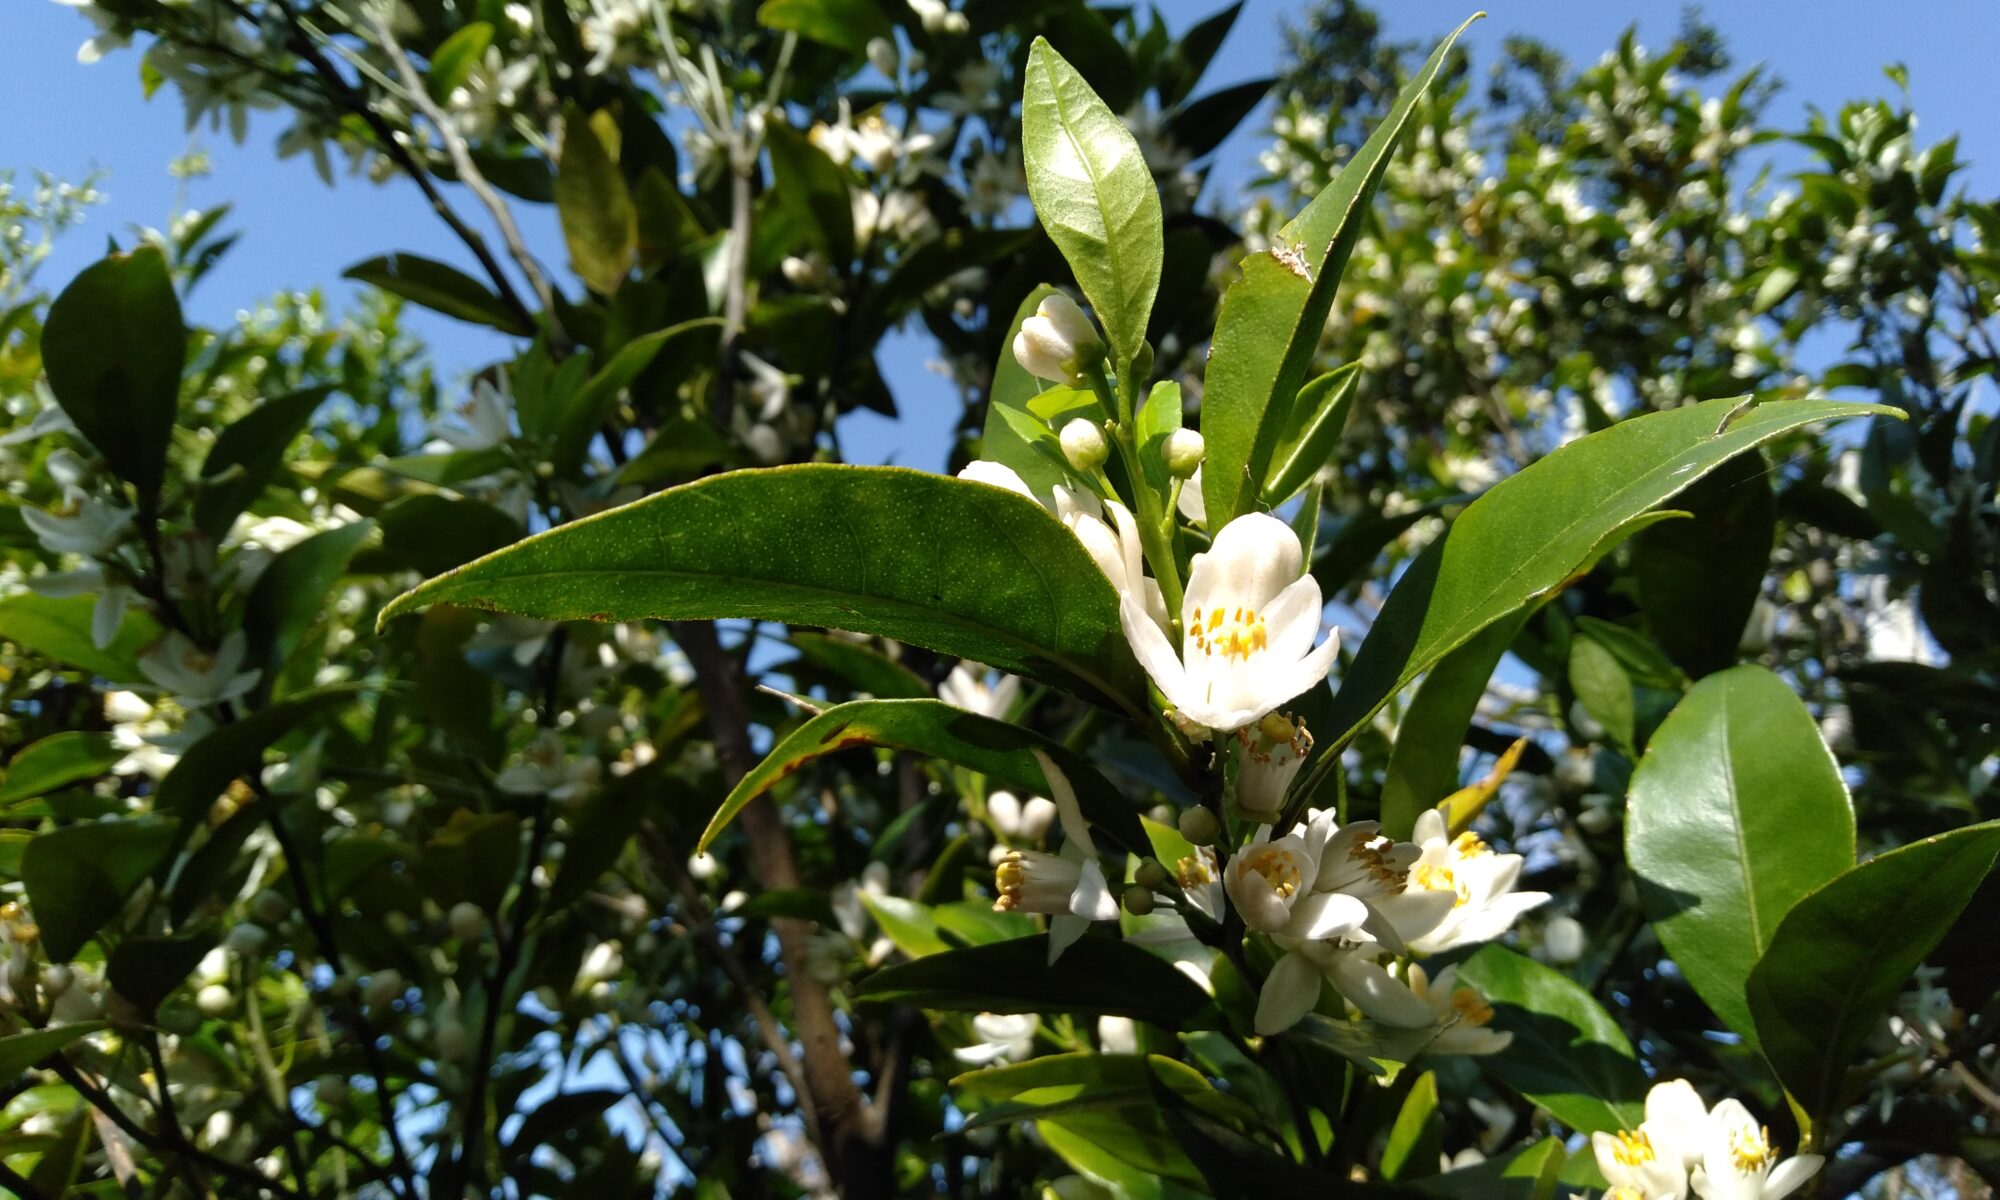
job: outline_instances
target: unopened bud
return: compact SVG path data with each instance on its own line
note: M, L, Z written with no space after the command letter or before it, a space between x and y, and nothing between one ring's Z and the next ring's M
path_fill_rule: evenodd
M195 997L196 1006L203 1015L214 1018L226 1015L233 1009L235 999L231 990L220 984L211 984L200 988Z
M487 927L486 915L478 905L468 901L460 901L453 906L448 915L448 923L453 935L465 941L473 941L483 937Z
M1125 910L1133 915L1142 916L1150 914L1154 908L1155 902L1153 894L1148 888L1135 883L1124 890L1121 897L1121 902Z
M1084 386L1087 381L1082 372L1102 355L1103 345L1092 322L1073 301L1059 292L1042 300L1034 315L1024 320L1013 342L1013 353L1020 366L1036 377L1076 387Z
M1179 832L1188 842L1199 847L1213 846L1221 834L1219 822L1213 813L1205 807L1195 806L1182 811L1177 821Z
M1143 859L1135 872L1135 884L1150 890L1156 890L1168 884L1170 876L1165 867L1154 858L1148 857Z
M401 996L405 990L405 982L399 971L392 968L385 968L370 975L363 993L364 1000L371 1006L380 1007L388 1005Z
M1191 429L1179 429L1168 435L1163 448L1163 455L1169 471L1175 478L1186 479L1192 476L1201 465L1205 455L1205 441L1200 433Z
M40 972L40 985L45 998L51 1002L65 994L75 982L74 970L66 964L52 964L43 967Z
M223 944L231 953L241 957L255 956L261 952L268 940L268 934L265 929L255 924L244 922L233 927L225 938Z
M1092 420L1082 417L1073 419L1063 426L1059 434L1059 441L1065 458L1073 469L1085 475L1093 474L1108 458L1108 444L1102 430Z
M899 63L897 47L891 38L877 37L869 40L866 46L866 55L869 62L884 75L892 79L896 76Z
M255 896L251 903L251 911L256 919L267 924L276 924L283 921L291 915L293 908L291 900L276 890L264 889Z

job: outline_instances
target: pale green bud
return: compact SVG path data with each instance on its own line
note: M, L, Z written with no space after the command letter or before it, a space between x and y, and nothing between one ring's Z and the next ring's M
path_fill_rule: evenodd
M1200 433L1191 429L1179 429L1170 434L1165 441L1163 453L1169 472L1176 478L1185 479L1190 478L1202 464L1205 454L1205 441Z
M1085 475L1093 474L1108 459L1109 447L1103 432L1091 419L1078 417L1065 424L1058 435L1064 456L1072 468Z
M1203 847L1214 845L1221 833L1220 825L1214 814L1208 808L1197 806L1182 811L1177 822L1180 834L1193 845Z

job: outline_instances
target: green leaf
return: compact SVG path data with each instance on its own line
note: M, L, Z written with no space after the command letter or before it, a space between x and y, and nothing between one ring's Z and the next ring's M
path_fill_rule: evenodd
M13 1081L22 1073L74 1041L104 1029L107 1024L102 1021L84 1021L46 1029L29 1031L0 1038L0 1080Z
M1523 612L1491 625L1438 662L1428 673L1400 719L1383 786L1380 817L1385 835L1398 839L1408 839L1420 814L1443 800L1459 787L1459 754L1479 702L1497 666L1526 619Z
M494 32L493 26L484 21L473 21L460 28L445 40L430 57L429 68L426 74L426 85L433 98L445 102L454 90L462 86L473 68L478 64L493 40Z
M632 268L638 240L636 211L624 180L592 121L574 104L565 110L563 146L555 181L555 198L562 231L570 254L572 268L595 293L613 296Z
M1459 980L1477 989L1496 1008L1492 1028L1513 1033L1512 1043L1502 1052L1476 1060L1502 1081L1579 1132L1636 1129L1643 1118L1644 1100L1649 1084L1629 1042L1613 1018L1579 984L1563 974L1501 946L1489 944L1461 965Z
M344 277L366 283L426 308L469 323L487 326L518 336L529 336L534 330L485 285L449 264L406 252L399 252L366 260L345 270Z
M831 627L890 637L1051 683L1128 711L1138 711L1138 670L1117 624L1114 591L1072 534L1037 504L1001 489L909 470L813 464L719 475L547 531L408 591L383 610L382 621L439 601L557 620L692 619L746 617Z
M856 56L865 55L869 40L876 38L894 39L894 29L882 5L875 0L764 0L757 10L756 18L759 24L770 29L795 33L802 37L834 47Z
M1407 1095L1389 1131L1382 1155L1381 1170L1384 1178L1396 1182L1436 1175L1442 1147L1442 1129L1438 1111L1439 1098L1436 1076L1427 1070L1419 1076Z
M137 887L171 851L176 837L177 822L151 817L126 820L103 820L63 827L40 834L29 842L23 856L21 873L48 958L52 962L69 962L121 908Z
M1567 1157L1561 1141L1551 1137L1514 1153L1418 1181L1415 1185L1422 1193L1452 1200L1549 1200L1556 1195L1558 1182Z
M124 751L114 746L110 735L104 733L68 731L53 734L25 747L8 763L4 778L0 780L0 808L11 806L70 785L99 777L124 757Z
M857 1000L903 1003L935 1010L1004 1013L1065 1012L1132 1017L1171 1031L1214 1027L1216 1016L1210 997L1172 964L1131 944L1105 937L1085 936L1072 945L1053 968L1048 965L1048 937L1038 936L935 954L877 971L854 986Z
M1638 600L1657 639L1677 665L1695 677L1733 665L1769 565L1776 504L1763 454L1754 452L1737 456L1685 491L1675 503L1692 518L1652 527L1634 539L1632 565Z
M52 304L42 333L41 354L51 388L66 414L117 474L135 486L143 503L152 504L164 482L167 449L177 416L179 391L186 353L187 333L167 262L157 247L143 246L129 253L111 255L81 272Z
M840 678L876 699L929 699L933 689L908 667L872 648L843 638L806 631L793 631L787 640L803 662Z
M398 567L435 575L518 541L524 534L521 524L508 514L482 501L433 493L421 493L401 497L382 509L377 519L382 532L380 553ZM357 562L354 567L359 574L363 563ZM364 551L361 556L365 562L370 556Z
M1016 725L970 713L935 699L857 701L828 709L792 731L738 783L709 822L696 849L704 851L743 807L815 758L859 746L883 746L930 755L982 773L998 784L1045 797L1052 794L1032 751L1046 752L1070 781L1085 819L1132 853L1145 854L1150 847L1135 808L1084 759L1058 743Z
M30 591L0 598L0 637L45 656L115 682L139 681L143 677L136 664L139 655L162 634L153 619L136 606L127 611L112 644L101 650L94 645L91 632L95 596L47 597Z
M1848 1101L1848 1073L1884 1012L1909 982L1913 972L1946 934L2000 855L2000 822L1986 822L1914 842L1856 866L1800 900L1785 917L1749 978L1749 1009L1765 1056L1795 1102L1821 1126Z
M256 501L282 464L286 450L306 427L316 409L327 397L331 389L319 386L268 400L244 416L223 427L205 457L193 502L194 523L211 541L221 542L237 517Z
M1146 484L1164 497L1173 480L1164 458L1167 439L1183 427L1183 400L1180 385L1172 381L1161 381L1153 385L1135 420L1139 457Z
M969 1071L949 1080L953 1090L974 1101L1005 1101L1034 1090L1063 1087L1140 1089L1148 1087L1148 1072L1145 1058L1136 1054L1100 1054L1093 1051L1044 1055L1024 1061Z
M177 936L137 935L122 938L110 954L107 965L107 976L115 992L136 1006L142 1014L151 1014L161 1001L178 988L216 943L216 938L206 933Z
M308 628L325 613L327 595L340 579L354 553L375 529L374 521L362 520L314 535L278 553L259 576L246 604L244 626L254 662L262 662L267 673L262 683L268 686L276 672L290 657Z
M1120 371L1135 360L1143 343L1159 282L1164 255L1162 208L1152 175L1131 132L1082 77L1045 39L1037 36L1029 53L1022 105L1023 157L1031 199L1039 220L1067 260L1104 331Z
M1342 271L1361 232L1363 216L1420 99L1436 80L1451 46L1469 25L1469 20L1444 40L1403 90L1387 116L1329 186L1278 232L1269 251L1251 254L1242 261L1243 275L1224 292L1205 378L1202 429L1206 443L1203 491L1210 528L1219 530L1233 518L1252 509L1264 489L1281 434L1317 349Z
M1330 462L1352 408L1360 363L1340 367L1307 383L1287 410L1271 460L1269 472L1260 495L1260 505L1266 509L1275 508L1294 496Z
M928 907L914 900L888 895L873 895L862 891L858 897L885 934L899 950L913 959L950 950L950 945L939 935L937 923Z
M333 687L294 696L281 702L260 707L238 721L218 727L189 747L159 784L153 802L156 811L172 814L190 827L205 819L214 800L237 778L262 770L264 751L305 721L356 697L354 687Z
M1020 305L1002 342L989 393L989 405L981 441L980 457L1011 467L1036 495L1049 496L1054 486L1067 483L1069 476L1046 420L1030 408L1044 386L1017 362L1010 348L1024 321L1033 316L1041 301L1058 290L1046 284L1034 288Z
M1586 710L1602 725L1610 742L1629 757L1636 756L1634 747L1636 712L1632 681L1616 656L1600 642L1587 634L1580 634L1573 639L1568 664L1569 684Z
M462 808L454 812L444 828L424 845L420 870L433 896L443 908L464 900L473 902L488 912L497 912L509 886L509 880L521 852L521 819L510 812L475 813Z
M1844 783L1809 711L1783 680L1760 667L1744 665L1709 676L1694 686L1655 732L1630 784L1625 847L1643 905L1663 945L1692 986L1727 1027L1756 1043L1745 986L1752 969L1771 943L1784 917L1800 899L1851 867L1855 852L1855 821Z
M837 266L849 263L855 255L855 218L844 169L799 132L780 122L772 122L766 128L766 145L772 159L773 193L779 205L812 234L810 240L827 251L829 257Z
M718 318L698 318L634 338L623 346L567 400L566 411L554 424L555 443L550 452L550 460L558 474L568 474L580 466L591 439L605 426L616 409L619 396L670 346L686 340L693 342L697 334L712 344L722 325Z
M1739 401L1723 399L1628 419L1571 443L1494 486L1470 505L1400 578L1346 673L1336 697L1328 744L1343 745L1386 701L1442 657L1503 616L1546 599L1632 531L1634 523L1731 457L1811 422L1896 411L1879 406L1817 401L1775 401L1739 413Z

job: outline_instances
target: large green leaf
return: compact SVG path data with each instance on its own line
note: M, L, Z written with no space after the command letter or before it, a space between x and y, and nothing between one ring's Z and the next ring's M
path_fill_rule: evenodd
M1469 21L1444 40L1403 90L1390 112L1329 186L1277 233L1269 250L1251 254L1242 261L1242 276L1225 290L1205 375L1202 428L1206 443L1203 489L1210 529L1219 529L1234 517L1255 508L1291 409L1311 367L1339 279L1363 226L1363 216L1419 101L1434 83L1452 46Z
M2000 855L2000 822L1986 822L1915 842L1858 865L1800 900L1784 919L1748 980L1749 1007L1765 1056L1799 1106L1821 1124L1848 1101L1847 1074L1889 1004L1908 985L1913 972L1949 930Z
M593 121L573 105L564 114L564 139L555 182L555 201L573 269L593 291L606 296L614 294L631 269L638 244L637 215L627 186Z
M162 633L156 622L137 606L127 611L112 644L99 650L91 635L95 596L49 597L29 591L0 599L0 637L53 659L63 662L115 682L132 682L142 679L136 659Z
M113 745L110 734L92 732L66 731L51 735L25 747L9 762L0 786L0 809L102 775L124 757L124 751Z
M416 304L454 318L521 336L532 334L532 328L485 285L446 263L402 251L366 260L345 270L344 277L371 285Z
M1603 728L1605 740L1629 757L1636 756L1636 705L1632 679L1618 658L1607 645L1587 632L1580 632L1572 639L1567 671L1570 687L1583 707Z
M1132 853L1145 855L1150 847L1135 810L1088 762L1060 744L1010 723L977 715L934 699L862 700L830 708L795 729L738 783L708 824L697 849L705 849L743 807L813 759L858 746L882 746L931 755L980 772L1009 787L1044 796L1052 794L1032 751L1046 752L1069 779L1085 817Z
M1462 964L1459 980L1477 989L1496 1008L1491 1027L1514 1034L1507 1049L1477 1060L1498 1078L1576 1130L1584 1132L1638 1128L1649 1083L1618 1023L1585 990L1568 976L1498 945L1488 945Z
M21 873L49 961L68 962L124 905L126 900L170 851L175 840L177 822L147 817L129 820L103 820L63 827L40 834L28 843L22 859Z
M1074 536L1037 504L998 488L909 470L816 464L719 475L553 529L434 579L399 597L383 610L383 620L439 601L558 620L694 619L747 617L845 629L891 637L1052 683L1114 706L1138 711L1138 670L1117 624L1115 593Z
M287 448L305 428L317 407L329 396L329 387L306 389L269 400L221 429L203 462L199 487L193 499L194 524L213 541L221 542L237 516L246 510L261 494L281 464Z
M1305 385L1285 414L1258 502L1262 508L1276 508L1304 488L1330 461L1350 414L1358 380L1360 363L1352 363L1324 374Z
M288 660L308 628L325 613L328 594L345 572L348 562L376 527L374 521L364 520L320 532L278 553L260 575L246 603L244 623L251 649L269 672L261 682L268 687L278 669Z
M85 269L52 304L42 335L41 352L51 388L66 414L117 473L134 486L147 503L157 496L164 480L167 448L177 415L179 390L186 352L187 334L167 262L157 247L145 246L123 254L115 253Z
M1066 1012L1122 1016L1150 1022L1170 1031L1213 1027L1217 1016L1212 1001L1201 988L1166 960L1120 940L1086 935L1073 944L1053 967L1049 965L1046 934L935 954L883 969L860 981L853 989L858 1000L904 1003L936 1010L1005 1013Z
M1744 665L1703 678L1680 702L1654 734L1630 784L1625 848L1645 908L1664 947L1694 988L1729 1028L1755 1042L1745 983L1785 916L1802 897L1853 866L1856 828L1845 785L1810 713L1786 683L1761 667Z
M1762 454L1753 451L1734 458L1684 492L1675 505L1691 514L1689 520L1666 522L1645 531L1635 539L1632 563L1638 598L1657 639L1678 665L1695 677L1735 664L1745 626L1753 611L1770 559L1775 508L1769 473Z
M180 935L133 935L121 939L108 958L106 976L116 993L148 1015L169 995L181 985L217 943L212 932Z
M1380 818L1385 835L1400 839L1410 838L1417 817L1458 789L1460 752L1478 704L1494 671L1523 623L1522 613L1493 624L1442 659L1426 676L1399 722L1382 791Z
M87 1021L11 1035L0 1039L0 1080L12 1081L23 1072L75 1040L99 1031L106 1027L103 1021Z
M1345 675L1327 733L1333 745L1343 744L1382 704L1441 658L1502 617L1550 596L1634 529L1634 523L1731 457L1809 423L1893 411L1882 406L1821 401L1776 401L1742 411L1742 402L1723 399L1629 419L1569 444L1500 483L1472 503L1402 575Z
M766 144L772 161L775 200L810 236L810 241L824 249L835 264L847 264L855 254L855 219L843 164L838 164L804 136L782 123L772 122L766 129Z
M865 54L869 41L874 38L894 39L894 29L882 5L874 0L765 0L757 9L757 23L771 29L792 32L858 56Z
M1083 78L1045 39L1037 36L1029 53L1022 104L1023 159L1030 195L1039 220L1071 266L1104 331L1120 370L1134 361L1143 342L1158 287L1164 255L1162 208L1151 172L1132 133Z
M1425 1194L1457 1200L1549 1200L1557 1194L1557 1185L1567 1157L1562 1141L1551 1137L1516 1152L1418 1181L1415 1186Z

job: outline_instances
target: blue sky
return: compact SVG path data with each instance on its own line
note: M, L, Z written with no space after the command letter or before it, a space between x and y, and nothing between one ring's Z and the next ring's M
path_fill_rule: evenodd
M468 265L468 257L406 182L379 186L346 177L328 189L304 159L278 161L272 144L283 123L273 115L257 121L243 146L212 130L186 131L178 98L168 89L149 102L141 94L135 51L116 52L95 66L79 65L74 53L91 29L74 11L45 0L5 0L0 17L0 168L44 168L73 179L101 167L108 201L60 246L43 273L44 286L56 288L100 253L106 236L167 221L184 186L166 175L166 164L197 141L215 162L212 174L187 186L186 201L203 206L232 200L241 241L189 301L193 318L215 324L276 290L322 288L339 304L352 290L339 274L351 264L390 250L413 251ZM1976 189L2000 194L2000 124L1992 120L1991 65L2000 59L2000 34L1989 0L1938 0L1898 7L1858 0L1760 0L1709 6L1739 66L1766 62L1786 84L1773 113L1781 123L1801 120L1808 104L1831 110L1847 99L1885 94L1884 63L1906 64L1924 143L1956 131ZM905 414L899 423L856 413L843 428L844 447L858 460L940 468L958 408L945 384L924 369L925 338L905 335L886 344L881 362ZM1626 0L1538 0L1496 7L1468 36L1481 71L1505 36L1519 31L1548 41L1579 62L1595 59L1633 22L1653 45L1665 42L1679 25L1680 4ZM1283 21L1302 10L1297 0L1251 0L1206 83L1210 87L1269 74L1280 60ZM505 340L420 311L411 319L449 379L505 352ZM1391 37L1428 39L1450 28L1470 10L1467 0L1394 0L1380 5ZM533 247L552 265L565 259L551 209L522 206L518 213ZM1220 178L1242 180L1261 146L1260 115L1221 150ZM1161 7L1177 29L1216 7L1211 0L1167 0Z

